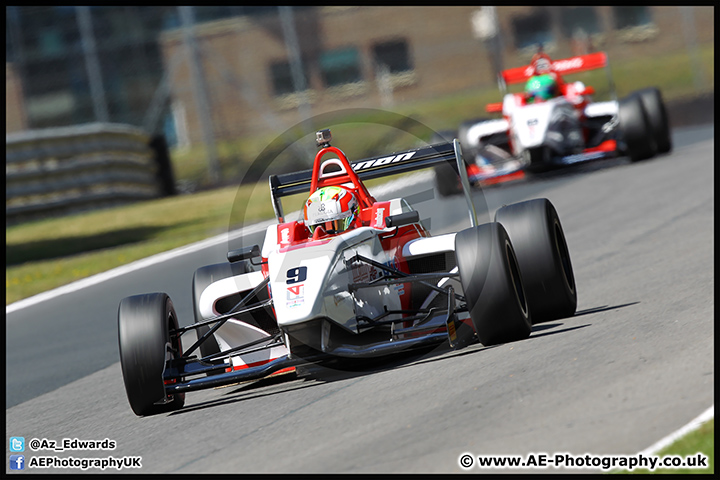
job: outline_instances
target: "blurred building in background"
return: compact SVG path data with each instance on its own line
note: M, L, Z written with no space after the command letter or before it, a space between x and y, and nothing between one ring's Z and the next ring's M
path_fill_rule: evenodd
M179 26L177 7L105 6L82 7L64 6L6 6L7 132L70 125L98 121L125 123L143 127L148 120L148 109L161 84L164 73L159 41L161 31ZM198 22L209 21L219 18L259 13L275 7L203 7L197 9Z
M611 61L676 52L692 55L699 44L714 43L714 7L597 6L585 7L285 7L116 7L6 6L6 132L105 121L135 125L153 134L163 131L171 144L184 146L247 135L262 129L281 131L305 117L339 109L358 107L383 108L494 85L497 69L518 66L528 61L539 42L555 58L601 50L608 51ZM698 77L696 88L713 88Z

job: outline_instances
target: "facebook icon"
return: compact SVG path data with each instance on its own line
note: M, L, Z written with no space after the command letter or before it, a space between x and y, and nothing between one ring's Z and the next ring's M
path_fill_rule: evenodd
M11 470L24 470L24 455L11 455L9 460L10 464L10 466L9 464Z

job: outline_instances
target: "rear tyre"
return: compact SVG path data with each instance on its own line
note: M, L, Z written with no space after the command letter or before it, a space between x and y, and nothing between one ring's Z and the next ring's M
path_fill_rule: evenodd
M672 144L668 118L665 106L660 91L654 87L650 87L639 91L637 93L646 112L650 131L657 147L657 153L669 153L672 149Z
M621 135L627 150L627 155L632 162L648 159L655 155L657 149L655 141L653 137L648 118L640 96L634 94L620 101L618 113Z
M246 273L251 272L252 268L248 261L241 261L239 262L229 263L229 262L205 266L197 269L193 277L193 284L192 289L194 318L196 323L205 320L200 313L199 308L201 294L207 287L213 283L223 279ZM200 352L203 357L220 352L220 348L214 335L208 338L199 346ZM201 326L196 329L198 339L210 330L210 326Z
M118 332L120 359L127 396L132 409L137 416L146 416L183 408L185 397L184 393L166 396L163 375L167 360L182 356L182 345L180 339L174 333L178 328L177 317L171 300L166 293L152 293L127 297L121 301L118 312Z
M525 339L531 334L531 321L521 274L511 241L502 225L496 222L492 222L467 229L456 234L455 241L456 257L465 298L472 322L481 343L486 346Z
M495 221L501 223L507 231L515 250L524 284L533 324L574 315L577 305L577 292L569 252L562 227L556 210L549 200L541 198L504 206L496 212Z

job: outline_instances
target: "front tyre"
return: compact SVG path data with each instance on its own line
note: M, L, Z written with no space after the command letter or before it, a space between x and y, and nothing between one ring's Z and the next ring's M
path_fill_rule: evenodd
M443 164L435 167L435 182L437 190L440 196L444 197L456 195L462 192L462 188L460 182L459 177L451 166ZM429 141L430 145L441 143L452 142L458 136L458 132L451 130L444 130L439 132L434 132Z
M672 145L668 118L665 106L660 91L654 87L650 87L641 90L636 93L640 100L647 114L647 118L650 131L657 147L657 153L669 153L672 149Z
M540 146L538 147L528 148L522 152L522 156L525 163L525 170L530 173L541 173L552 169L551 160L553 154L550 148L546 146Z
M531 322L524 287L513 246L502 224L492 222L467 229L457 233L455 240L457 263L465 298L472 322L481 343L486 346L526 339L531 333Z
M634 94L620 101L618 113L619 125L622 139L626 145L627 155L632 162L648 159L655 155L657 148L655 140L651 131L647 113L644 107L640 96Z
M462 186L457 172L449 165L445 164L441 164L434 168L435 176L435 184L438 192L441 197L448 197L462 193Z
M533 323L568 317L574 315L577 305L577 294L573 270L567 245L561 223L555 208L548 199L541 198L504 206L496 212L495 221L501 223L506 229L514 247L523 279Z
M146 416L183 408L185 397L183 393L166 396L163 375L167 360L182 356L182 343L175 333L178 328L178 320L172 302L166 293L151 293L124 298L119 305L118 316L118 333L120 360L126 391L130 405L136 416Z

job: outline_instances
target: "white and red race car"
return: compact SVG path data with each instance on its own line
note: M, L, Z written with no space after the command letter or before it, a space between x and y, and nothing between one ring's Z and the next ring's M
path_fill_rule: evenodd
M506 176L516 171L537 172L586 161L626 155L632 161L647 159L672 149L667 113L659 90L654 87L638 90L618 102L609 68L607 55L602 51L591 54L553 61L545 54L536 55L530 65L502 71L498 79L504 101L487 105L485 110L490 113L502 113L502 118L472 120L462 124L457 134L467 159L477 158L486 160L474 162L482 167L488 164L496 170L501 166L501 174ZM550 73L558 81L560 96L543 102L529 103L525 93L507 93L507 85L525 83L531 77L540 73ZM566 83L562 76L601 68L606 68L613 100L593 103L594 88L579 81ZM438 176L438 187L441 192L458 193L459 186Z
M172 302L166 293L139 294L121 300L118 315L120 358L128 400L135 415L146 416L183 407L186 392L261 378L303 365L380 357L444 343L458 349L476 340L488 346L529 337L534 322L573 316L578 301L568 248L557 212L548 199L537 199L504 206L495 213L495 221L478 225L458 140L350 163L342 151L330 145L329 130L318 132L319 149L312 170L269 176L270 195L278 222L268 226L262 246L252 245L228 252L228 262L199 268L193 278L194 323L181 328ZM471 224L460 232L432 236L406 198L377 201L367 190L362 180L442 165L451 165L461 178ZM320 227L310 230L303 219L286 219L281 198L298 193L311 193L328 186L343 186L359 200L359 225L339 233L328 233ZM184 350L181 336L190 331L197 331L197 340Z

